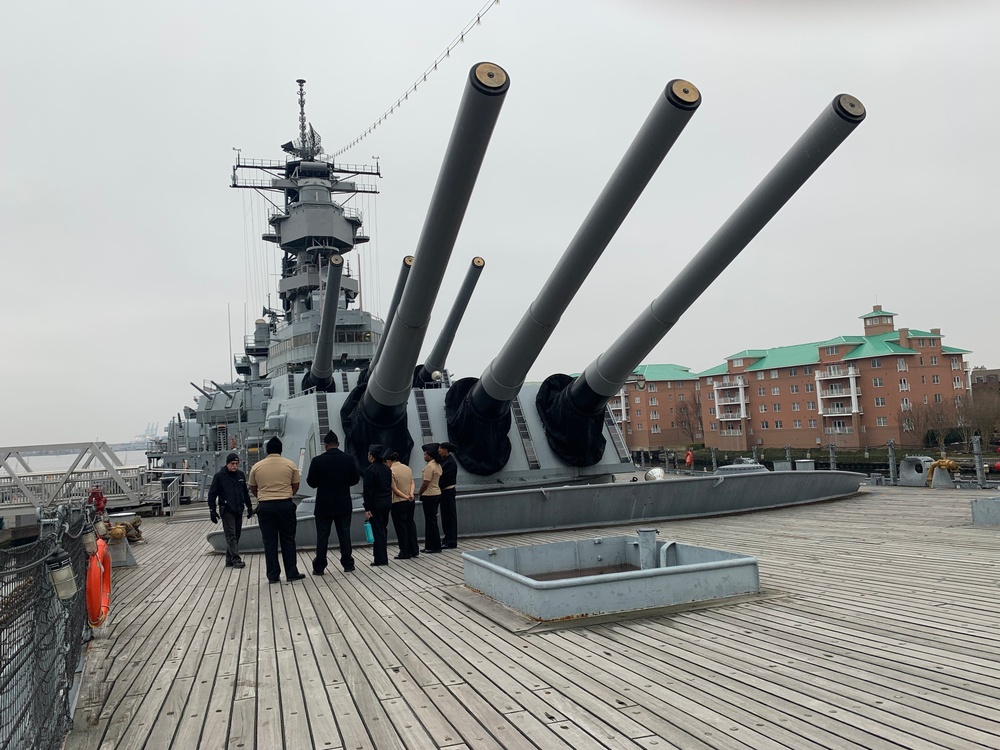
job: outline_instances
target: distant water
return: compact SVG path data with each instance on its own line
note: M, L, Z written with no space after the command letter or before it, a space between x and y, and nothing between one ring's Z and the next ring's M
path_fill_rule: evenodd
M68 469L78 454L74 452L69 454L38 455L25 457L32 471L37 473L49 471L56 471ZM145 451L121 451L115 453L123 465L127 466L146 465ZM91 463L90 468L101 468L102 464L95 459ZM8 458L8 463L22 473L18 464ZM5 473L0 467L0 474Z

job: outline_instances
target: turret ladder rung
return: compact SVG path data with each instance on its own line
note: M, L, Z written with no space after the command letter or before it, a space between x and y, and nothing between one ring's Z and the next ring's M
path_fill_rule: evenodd
M631 463L632 461L629 451L625 445L619 430L609 407L605 408L605 423L608 428L614 446L622 463Z
M433 438L424 394L422 389L414 389L413 391L417 408L423 442L425 443L432 442Z
M519 400L516 397L511 403L511 410L522 444L528 463L529 469L539 469L540 465L523 413Z
M287 374L288 392L289 397L293 396L295 392L295 387L294 374L290 372Z
M326 393L318 393L316 401L317 407L317 414L319 431L321 438L326 435L327 431L330 429L329 424L328 406Z
M343 392L348 393L350 390L348 379L347 371L341 371L342 380L343 388Z

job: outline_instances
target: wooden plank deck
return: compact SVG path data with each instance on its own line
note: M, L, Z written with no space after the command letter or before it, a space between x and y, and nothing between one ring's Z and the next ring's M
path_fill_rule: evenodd
M969 500L989 493L877 487L849 500L744 515L659 523L659 537L756 555L765 596L723 606L533 627L520 616L480 603L463 588L460 550L371 569L368 549L357 550L358 570L272 586L265 580L262 555L247 555L245 570L228 569L204 542L210 523L145 522L146 543L135 547L139 567L115 570L111 618L91 643L68 750L189 748L257 750L315 748L647 748L807 749L812 748L998 748L1000 735L1000 529L971 526ZM629 532L631 527L608 528L461 540L460 549L516 545ZM310 552L300 552L300 570L310 571Z

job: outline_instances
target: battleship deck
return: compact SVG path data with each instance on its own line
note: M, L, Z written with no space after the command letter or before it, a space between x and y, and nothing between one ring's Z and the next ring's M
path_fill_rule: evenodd
M149 542L135 547L139 567L116 570L110 622L90 645L86 672L67 748L443 748L790 748L1000 748L1000 630L997 626L1000 529L971 526L969 500L990 493L877 487L846 500L732 516L659 523L659 537L756 555L759 559L763 594L712 608L694 607L571 623L532 625L514 612L484 605L462 587L461 550L555 541L626 532L631 526L461 540L460 549L371 569L369 548L356 550L357 571L271 586L264 580L262 555L248 555L245 570L226 569L204 540L209 522L173 523L152 518L142 527ZM309 552L299 552L300 570L309 571Z

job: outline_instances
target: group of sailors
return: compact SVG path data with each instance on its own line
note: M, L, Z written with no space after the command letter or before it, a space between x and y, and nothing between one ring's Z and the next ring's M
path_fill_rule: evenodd
M324 437L325 452L311 460L305 483L316 489L315 516L317 543L311 573L321 577L327 568L330 533L336 531L343 570L348 573L355 569L351 536L353 509L351 487L363 480L363 504L373 546L373 566L388 565L387 529L391 517L400 549L395 559L404 560L457 547L456 474L455 445L449 442L424 444L420 487L417 492L412 470L401 461L398 453L379 445L368 446L368 466L360 470L353 457L340 450L338 436L331 430ZM281 456L283 445L278 437L272 437L265 446L267 456L252 467L248 478L239 468L240 461L237 453L228 454L225 466L214 476L208 497L212 523L222 522L227 546L226 567L244 568L238 549L244 510L247 518L258 515L264 549L268 583L279 584L282 568L287 582L306 578L297 568L295 532L297 526L293 497L299 490L301 479L297 464ZM424 519L424 549L419 548L415 515L416 495L422 500ZM256 511L251 500L251 494L258 498Z

